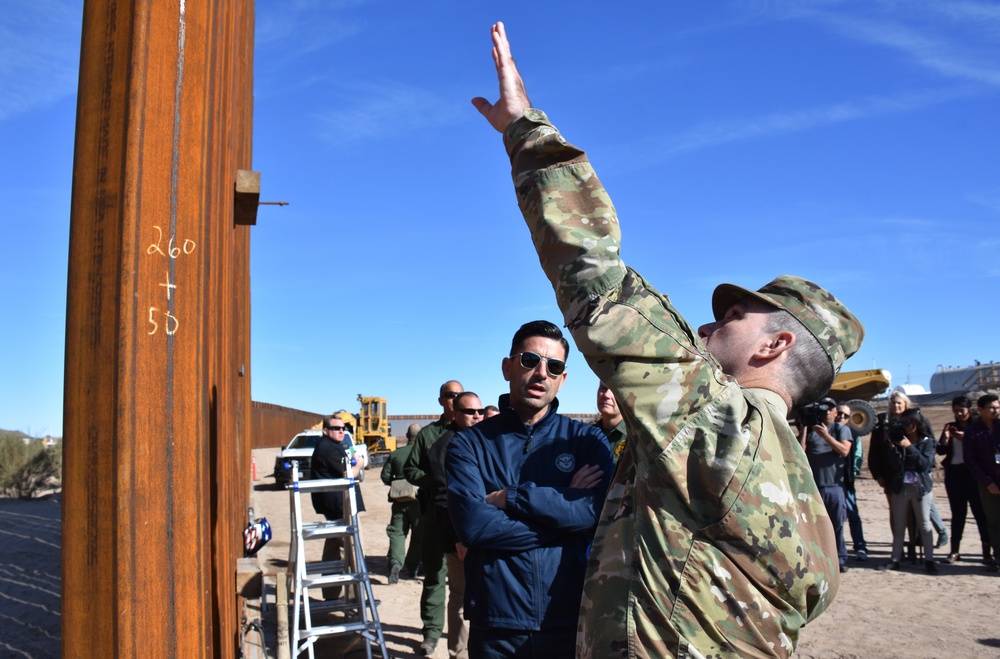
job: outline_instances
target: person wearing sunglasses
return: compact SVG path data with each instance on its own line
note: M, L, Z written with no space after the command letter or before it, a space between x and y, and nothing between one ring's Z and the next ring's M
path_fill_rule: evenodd
M509 393L499 397L500 414L457 433L448 445L445 461L448 491L448 509L461 542L468 550L464 560L466 577L465 614L470 623L469 657L543 657L550 659L573 657L580 601L589 546L613 468L612 454L600 429L559 414L557 395L565 381L569 346L558 326L546 321L532 321L517 330L500 368L509 386Z
M388 561L389 565L388 584L395 585L403 574L407 577L414 579L421 561L423 527L420 526L420 510L417 500L393 500L390 495L391 509L390 522L386 529L386 533L389 539ZM421 429L420 424L412 423L408 427L404 437L397 438L397 445L385 462L380 475L382 482L392 490L393 481L404 480L403 467L412 449L415 438ZM405 546L407 533L410 537L409 547Z
M850 430L844 426L837 423L838 411L836 402L829 398L822 398L816 406L826 415L822 423L802 427L803 447L822 501L833 524L840 572L847 572L847 550L844 538L844 525L846 518L845 466L852 447Z
M431 447L428 455L430 468L434 481L431 499L435 508L434 516L436 527L427 531L437 534L446 562L448 594L447 605L447 641L449 657L455 659L468 659L469 625L464 619L465 568L463 563L467 549L459 540L448 512L447 479L445 471L445 459L450 443L456 432L474 426L485 418L485 410L478 394L465 390L454 399L454 418L448 429Z
M472 104L503 137L518 202L539 258L570 332L594 373L614 393L628 425L629 443L617 466L593 543L580 612L576 656L789 656L795 649L802 627L828 608L839 584L837 549L831 523L800 445L786 420L789 411L823 397L844 361L859 349L864 335L862 324L828 291L804 278L782 275L756 291L726 283L715 288L711 308L716 321L697 328L687 322L668 297L623 263L621 226L613 204L585 153L565 139L542 111L531 106L501 22L492 26L493 56L500 94L496 104L477 96ZM697 249L708 267L733 269L762 260L752 250L766 248L794 228L782 221L755 225L738 254L717 253L711 233L663 220L660 250L668 263L673 249ZM627 140L643 141L642 125L620 112L606 117L612 130ZM686 281L697 281L695 273L682 273Z
M404 476L412 484L418 487L418 500L421 512L420 524L424 530L436 527L435 508L431 503L434 481L430 469L429 450L450 427L454 418L454 400L464 389L461 383L452 379L440 386L438 401L443 410L439 419L421 429L414 441L414 445L403 467ZM424 573L420 603L423 639L420 645L420 652L426 656L432 656L444 630L447 569L443 550L435 533L424 532L421 555Z
M322 435L316 445L310 463L312 479L321 479L358 478L364 466L359 460L348 469L344 467L349 458L348 445L345 439L346 426L341 418L334 416L324 417ZM329 520L342 520L344 516L344 493L340 491L314 492L311 497L314 510ZM343 538L332 537L325 540L322 556L323 562L343 560ZM323 587L324 600L339 599L342 593L342 586ZM355 483L358 512L363 512L365 508L360 489Z
M837 408L836 422L839 426L846 427L851 435L852 447L845 461L844 480L845 502L847 520L851 535L853 548L858 561L868 561L867 544L864 538L863 525L858 505L855 486L857 477L861 474L862 466L864 462L863 447L857 430L848 423L852 413L850 406L846 404L840 404Z

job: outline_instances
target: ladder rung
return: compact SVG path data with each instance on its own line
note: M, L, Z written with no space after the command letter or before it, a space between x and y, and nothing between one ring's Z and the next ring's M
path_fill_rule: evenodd
M312 479L310 480L299 480L298 487L300 493L309 493L319 491L344 491L357 482L353 479ZM289 484L289 489L293 489L295 484Z
M305 540L321 538L342 537L353 536L356 526L343 524L326 522L312 523L302 524L302 535Z
M343 573L347 571L347 563L342 559L337 561L313 562L306 563L305 572L314 574L317 573L323 574L336 573Z
M363 575L356 573L340 573L338 574L316 574L312 575L308 574L304 575L302 579L303 586L309 588L342 584L360 583L364 581Z
M361 602L355 599L348 599L332 599L326 600L310 599L310 614L324 613L332 611L357 611L365 605ZM381 600L377 599L370 600L372 606L378 608L381 604ZM303 606L302 610L303 614L305 610Z
M336 625L313 627L308 630L300 630L297 634L297 639L309 637L329 636L348 633L357 632L375 631L378 624L372 621L366 622L348 622Z

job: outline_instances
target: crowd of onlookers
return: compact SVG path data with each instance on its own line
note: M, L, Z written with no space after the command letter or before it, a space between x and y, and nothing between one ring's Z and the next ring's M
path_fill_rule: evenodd
M961 546L970 509L977 526L980 544L972 553L991 573L1000 571L997 560L1000 541L1000 404L996 395L984 394L975 401L964 395L952 399L953 421L947 422L938 434L906 394L897 391L890 395L887 412L880 414L871 435L868 453L868 465L872 476L885 491L893 540L890 560L878 568L882 570L900 570L905 557L912 562L922 561L927 573L940 574L934 551L948 547L948 553L940 562L951 564L962 560ZM833 521L842 573L847 570L845 522L850 532L856 560L868 560L868 551L855 495L854 478L860 474L863 461L861 440L847 422L852 409L825 398L818 407L829 414L825 421L803 427L801 439L823 499ZM943 456L944 482L951 513L951 532L945 527L933 497L934 477L938 456Z
M887 412L879 414L868 444L867 462L871 475L885 492L892 533L891 557L878 570L900 570L905 560L922 565L930 574L939 574L939 562L950 564L963 560L961 549L969 510L976 523L980 543L964 560L982 561L987 571L998 572L1000 535L1000 435L1000 402L995 395L985 395L974 401L963 395L952 399L953 417L938 433L905 393L895 392L889 397ZM447 624L450 656L466 656L468 624L463 618L466 581L462 563L468 553L456 534L448 514L447 479L444 454L456 431L469 428L500 411L494 406L484 407L477 394L463 390L461 383L451 381L442 385L439 401L443 409L441 420L424 428L413 423L381 472L384 484L392 486L392 519L386 531L390 538L388 582L393 585L401 578L424 577L420 608L424 626L423 653L432 654ZM869 557L855 485L866 459L861 437L850 423L852 407L825 398L813 407L816 417L799 417L800 439L822 499L833 523L841 572L848 571L847 535L849 531L855 560L867 561ZM597 396L598 415L593 425L603 431L616 460L625 445L626 427L613 394L601 383ZM939 455L951 514L951 530L946 527L932 497ZM405 480L421 487L421 502L412 491L397 490L394 484ZM948 555L938 560L934 553L947 547ZM407 551L404 540L409 532L411 540Z

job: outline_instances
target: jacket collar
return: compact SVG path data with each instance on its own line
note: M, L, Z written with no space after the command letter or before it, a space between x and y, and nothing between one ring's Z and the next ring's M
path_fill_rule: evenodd
M502 415L508 419L508 422L515 422L525 428L536 428L542 426L555 416L559 405L558 398L554 398L549 405L544 417L535 424L530 426L522 421L516 412L510 405L510 393L499 395L498 404Z

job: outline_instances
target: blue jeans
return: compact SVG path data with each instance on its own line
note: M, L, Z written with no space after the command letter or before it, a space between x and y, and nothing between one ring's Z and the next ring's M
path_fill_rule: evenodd
M851 488L845 488L845 499L847 519L849 525L854 551L867 551L867 545L864 538L862 522L859 511L856 498L856 493L853 487Z
M468 653L470 659L574 659L576 650L576 629L544 630L525 630L483 627L473 624L469 634Z

